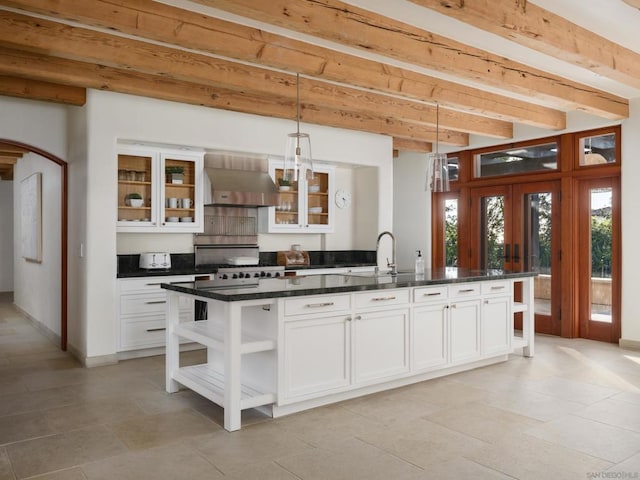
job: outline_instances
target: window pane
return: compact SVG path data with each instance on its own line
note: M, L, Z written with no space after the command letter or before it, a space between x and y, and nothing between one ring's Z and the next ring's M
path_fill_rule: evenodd
M482 224L481 241L481 268L486 269L500 269L504 268L503 258L504 246L505 223L504 214L504 196L494 196L490 197L483 197L481 205Z
M449 179L451 181L457 181L459 177L459 158L457 157L448 157L447 159Z
M525 195L524 212L525 223L524 227L526 240L525 249L524 266L525 270L537 271L539 275L534 279L535 313L543 315L551 315L552 289L551 264L552 256L551 252L552 240L552 192L541 192Z
M458 264L458 199L449 199L445 201L445 266L452 267L456 267Z
M612 188L602 188L600 189L592 189L590 198L591 206L591 320L611 323L612 319L611 313L612 293Z
M474 159L475 167L475 177L481 177L511 175L532 172L539 172L553 170L557 170L557 143L549 143L549 144L516 148L495 152L486 153L475 155Z
M579 163L581 166L603 164L616 162L616 149L615 134L610 134L581 138L579 144Z

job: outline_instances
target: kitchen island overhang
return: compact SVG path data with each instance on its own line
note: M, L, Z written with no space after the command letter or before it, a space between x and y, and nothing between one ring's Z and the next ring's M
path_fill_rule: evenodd
M166 389L175 393L182 384L224 408L226 430L240 429L242 409L259 407L275 417L318 406L507 360L510 353L521 347L524 356L533 356L534 341L533 308L533 272L482 271L448 268L426 271L424 275L401 273L396 276L385 274L344 274L266 279L229 288L219 288L210 280L161 285L167 290ZM209 317L206 321L180 322L178 304L181 297L208 301ZM207 348L206 364L180 368L179 363L179 344L184 340L198 342ZM521 334L514 334L513 317L518 311L522 314L523 328ZM516 283L521 291L521 298L514 302Z

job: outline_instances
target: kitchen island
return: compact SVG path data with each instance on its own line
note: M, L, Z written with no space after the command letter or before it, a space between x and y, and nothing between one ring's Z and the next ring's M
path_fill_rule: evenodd
M241 410L258 407L274 417L507 360L508 354L521 347L524 356L534 356L533 278L536 273L447 269L427 270L424 275L360 273L249 280L233 287L221 287L214 281L197 281L162 285L167 291L166 390L176 393L182 384L224 408L224 428L231 431L241 428ZM179 299L184 296L208 302L208 320L180 322ZM184 338L207 347L207 363L180 368L180 342ZM513 318L519 312L522 316L522 332L515 334Z

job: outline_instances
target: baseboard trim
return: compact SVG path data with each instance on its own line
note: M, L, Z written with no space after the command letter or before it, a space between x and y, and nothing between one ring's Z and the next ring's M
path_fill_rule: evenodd
M59 347L61 344L61 339L60 335L56 333L37 319L33 317L27 312L14 303L13 305L20 313L23 316L30 322L35 329L46 337L46 338Z
M625 339L621 338L619 341L619 346L623 349L640 351L640 341L634 340Z

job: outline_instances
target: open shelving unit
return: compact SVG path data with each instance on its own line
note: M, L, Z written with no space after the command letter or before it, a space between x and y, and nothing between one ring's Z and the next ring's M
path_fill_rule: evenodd
M512 315L515 321L515 315L519 313L522 314L522 330L515 330L511 342L511 346L513 350L522 348L523 356L530 357L534 356L535 315L534 312L534 277L525 277L512 280L512 286L513 298L516 298L516 291L519 287L521 291L521 300L512 302Z

